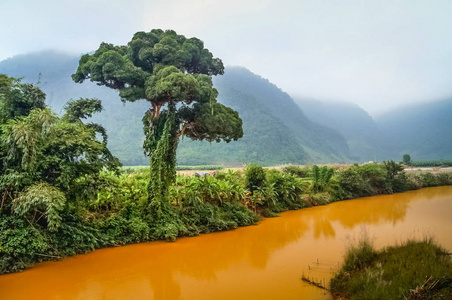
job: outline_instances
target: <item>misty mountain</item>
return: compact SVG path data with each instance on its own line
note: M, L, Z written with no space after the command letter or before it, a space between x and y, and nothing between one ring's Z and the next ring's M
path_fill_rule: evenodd
M440 101L412 105L396 109L379 116L374 119L385 137L381 145L390 152L392 156L398 157L400 161L403 154L410 154L411 158L418 161L423 160L452 159L452 98Z
M349 161L347 144L344 138L334 130L317 124L308 119L289 96L267 80L260 77L243 68L234 67L226 69L225 76L214 77L214 85L219 91L218 101L237 110L243 120L244 137L236 142L226 143L209 143L185 139L180 142L177 159L179 164L206 164L219 163L240 165L251 161L266 165L286 163L295 163L344 162ZM0 62L0 72L15 77L23 77L23 81L35 83L39 81L39 85L47 95L47 102L57 113L61 113L64 105L69 99L88 98L100 98L105 110L89 121L101 123L107 130L109 137L109 149L126 165L148 164L148 160L143 154L142 143L144 139L141 120L144 111L150 107L144 100L131 103L121 103L117 92L90 82L79 84L74 83L70 76L77 68L79 58L54 51L44 51L14 57Z
M452 159L452 117L452 99L435 102L416 104L393 110L374 118L358 106L354 104L342 102L325 102L296 98L296 101L309 119L325 126L336 129L347 141L353 161L384 160L390 160L401 161L403 154L410 154L411 158L418 161L425 160Z
M336 130L346 139L351 156L354 161L360 162L386 159L388 154L381 146L382 134L380 129L370 115L356 104L345 102L324 102L316 100L296 97L294 100L304 112L308 118L314 122Z

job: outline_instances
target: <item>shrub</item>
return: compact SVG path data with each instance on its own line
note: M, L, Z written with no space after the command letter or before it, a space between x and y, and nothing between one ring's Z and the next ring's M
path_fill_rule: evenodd
M38 261L49 259L49 254L53 254L49 246L49 236L45 235L44 232L30 225L22 219L16 216L7 216L0 214L0 243L2 246L2 251L0 254L0 273L6 273L18 271L28 267Z
M128 205L119 213L113 214L99 222L96 227L102 232L103 232L108 239L108 244L113 245L126 244L149 240L150 230L149 225L143 220L142 216L132 205Z
M436 181L439 187L440 186L452 185L452 173L447 173L443 172L445 173L440 173L436 174Z
M245 166L246 188L252 193L257 189L263 187L265 182L265 173L264 169L260 166L252 163L250 163Z
M267 179L266 179L268 188L267 195L264 195L264 205L268 208L275 212L278 212L290 209L299 209L307 206L301 196L307 187L307 183L302 181L301 179L294 175L278 172L280 171L272 170L267 173Z
M290 165L283 168L283 172L289 174L294 175L301 178L304 178L308 176L310 171L309 168L305 167L303 167L292 165Z

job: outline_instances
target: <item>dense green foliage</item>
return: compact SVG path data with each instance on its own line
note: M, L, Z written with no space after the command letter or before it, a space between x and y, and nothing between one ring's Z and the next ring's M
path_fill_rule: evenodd
M77 216L79 206L84 204L77 193L85 188L79 185L81 178L90 177L93 185L97 185L97 176L102 169L117 171L120 164L116 158L112 156L106 146L106 132L99 124L85 124L79 119L101 109L98 100L84 99L68 102L66 114L60 118L53 114L44 104L45 94L36 86L29 84L22 84L19 80L0 75L3 83L0 90L1 119L0 152L1 169L0 184L0 239L2 246L1 272L14 271L25 267L32 262L59 255L51 243L52 238L71 228L67 218ZM97 132L104 136L102 141L97 140ZM77 251L84 247L81 243ZM82 232L84 237L88 232ZM71 239L77 236L69 235ZM89 249L95 248L90 244Z
M246 185L249 191L252 193L263 186L265 181L265 172L263 168L261 166L250 163L250 164L246 165L245 170L246 181Z
M380 164L374 163L361 166L356 164L338 174L338 178L339 184L342 188L343 196L345 199L349 199L380 194L390 194L396 192L402 192L408 190L406 174L403 170L403 165L391 161Z
M452 295L452 267L448 253L430 240L420 241L411 240L396 246L388 247L377 252L368 240L363 240L356 246L352 246L347 251L342 268L331 281L331 289L334 297L344 297L351 300L356 299L408 299L412 300L419 299L450 299Z

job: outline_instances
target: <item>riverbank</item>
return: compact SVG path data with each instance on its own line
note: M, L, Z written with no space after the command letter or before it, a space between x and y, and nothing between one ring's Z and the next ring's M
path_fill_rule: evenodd
M331 277L329 270L307 267L318 259L342 263L345 249L365 230L379 249L409 238L421 238L426 234L434 235L437 242L452 252L452 238L450 234L452 207L452 186L429 188L390 195L384 195L337 202L327 205L284 212L278 218L265 218L256 226L241 227L234 230L181 238L173 243L162 241L129 245L122 247L100 249L84 255L79 255L56 262L44 262L22 272L0 276L0 299L34 299L38 300L61 299L73 300L84 299L104 299L119 300L132 297L142 299L167 300L196 299L201 300L255 299L270 300L274 299L295 300L303 299L316 300L332 300L330 293L301 281L302 273L328 282Z
M119 176L104 171L96 181L102 183L97 186L90 186L89 177L78 183L80 187L77 201L53 217L60 218L60 226L55 230L51 230L47 221L50 216L37 207L35 211L40 218L30 215L19 215L3 211L0 215L0 273L6 273L20 271L36 262L59 259L77 254L86 253L95 249L158 240L174 240L179 237L196 235L217 231L229 230L242 226L256 224L261 218L274 216L279 212L326 204L347 199L400 192L426 187L452 184L452 173L433 174L428 172L415 172L405 173L402 166L392 162L382 164L354 165L346 169L336 169L328 167L287 167L282 170L265 170L258 166L248 165L244 173L230 171L226 172L217 172L216 176L191 177L179 176L170 193L172 201L166 205L160 215L150 214L147 205L147 194L146 187L150 176L144 171L124 173Z

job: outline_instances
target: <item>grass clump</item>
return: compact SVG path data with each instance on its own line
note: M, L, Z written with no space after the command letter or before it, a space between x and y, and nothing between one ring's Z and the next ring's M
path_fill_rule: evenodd
M431 239L426 239L422 241L409 240L399 245L388 247L379 251L375 250L371 242L364 240L360 241L358 245L351 246L346 253L343 266L331 281L331 289L333 296L337 299L414 299L452 299L452 272L449 254Z

